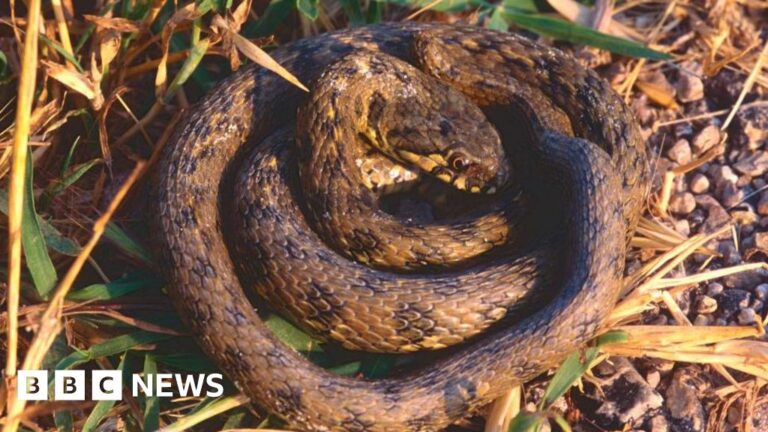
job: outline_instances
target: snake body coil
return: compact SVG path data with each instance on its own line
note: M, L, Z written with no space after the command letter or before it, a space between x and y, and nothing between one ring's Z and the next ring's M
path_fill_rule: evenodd
M562 53L515 35L476 28L412 23L371 26L320 35L276 49L271 56L314 89L309 96L272 74L255 67L243 68L212 91L176 132L160 162L156 219L159 243L173 301L207 353L252 400L301 430L404 431L441 429L558 362L593 337L619 295L627 237L633 230L649 185L645 149L632 115L609 85ZM456 187L479 192L507 179L500 144L520 137L513 127L522 121L532 145L524 151L533 164L523 163L517 174L536 176L560 187L563 234L555 240L519 250L505 246L515 234L517 194L510 188L497 191L500 203L491 210L434 224L406 224L397 240L387 240L382 234L394 219L380 212L363 210L348 197L372 201L371 187L360 186L359 164L369 156L349 143L368 138L388 158L405 161ZM249 285L305 327L350 348L400 352L443 347L471 339L450 355L407 376L371 381L342 377L316 366L279 341L261 321L242 288ZM530 303L557 281L559 292L544 307L518 322L494 330L491 336L472 337L501 318ZM401 110L415 109L410 102L435 86L433 106L415 124L383 122L398 101L406 101ZM354 95L374 86L378 75L390 74L403 85L399 92L376 91L355 102ZM365 119L349 137L338 126L343 110ZM331 233L342 249L330 250L312 229ZM469 254L472 263L429 272L436 264L457 262ZM432 136L450 138L450 143L425 144ZM445 238L420 240L425 232ZM427 136L419 132L433 123L437 124ZM225 199L233 188L240 201ZM399 264L416 272L392 271ZM486 125L485 115L494 120L495 129Z

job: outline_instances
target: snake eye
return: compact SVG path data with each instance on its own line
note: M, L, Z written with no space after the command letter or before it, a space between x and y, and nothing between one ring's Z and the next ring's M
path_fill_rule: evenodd
M450 157L448 162L453 169L457 171L462 171L466 169L470 164L466 157L461 153L453 153Z

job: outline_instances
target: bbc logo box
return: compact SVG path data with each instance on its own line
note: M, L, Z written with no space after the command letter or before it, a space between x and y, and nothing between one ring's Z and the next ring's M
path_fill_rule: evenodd
M86 374L84 370L57 370L53 375L53 399L63 401L86 401ZM89 400L120 400L122 396L122 373L118 370L95 370L90 373L90 394ZM49 400L49 373L44 370L19 370L18 375L18 398L22 400L34 401Z

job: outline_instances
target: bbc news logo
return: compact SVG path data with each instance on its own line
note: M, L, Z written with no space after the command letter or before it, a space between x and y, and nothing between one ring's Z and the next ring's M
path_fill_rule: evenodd
M137 397L141 395L149 397L176 397L197 396L217 397L223 394L223 374L181 374L159 373L143 375L132 373L130 380L130 388L132 396ZM58 370L53 372L53 400L62 401L85 401L87 393L85 389L90 388L87 400L121 400L123 393L123 372L118 370L95 370L87 372L83 370ZM49 373L45 370L18 370L18 400L39 401L49 400Z

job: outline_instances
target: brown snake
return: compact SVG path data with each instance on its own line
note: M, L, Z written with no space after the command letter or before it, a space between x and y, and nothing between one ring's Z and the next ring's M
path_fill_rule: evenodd
M325 34L278 48L270 55L313 89L309 96L269 72L253 67L244 68L211 91L177 130L158 166L158 240L173 302L206 351L250 399L299 430L439 430L555 364L594 337L618 297L628 235L633 231L648 189L649 176L644 145L631 113L607 83L566 55L516 35L477 28L413 23L371 26ZM406 375L372 381L339 376L314 365L278 340L262 322L242 287L252 285L277 308L313 330L348 347L381 351L406 351L447 346L468 339L519 306L517 302L557 281L559 290L546 305L521 320L472 339L438 361ZM372 191L358 183L363 178L355 164L366 157L352 142L367 141L388 157L466 190L495 189L502 203L488 211L429 224L407 224L396 242L375 237L395 219L375 209L357 213L348 196L371 201ZM517 196L501 185L506 179L503 157L513 161L512 177L535 177L558 188L561 236L526 249L495 247L514 235L515 206L503 202ZM354 95L376 86L379 75L394 77L397 90L370 91L362 100ZM449 247L415 240L426 232L445 234ZM464 252L477 257L465 265L434 269L435 263L459 261ZM417 65L423 76L413 81L407 65L388 56ZM533 142L529 149L516 149L520 137ZM336 253L322 241L349 247ZM401 113L397 127L382 122ZM405 273L392 270L399 263L414 270ZM322 240L310 228L334 237ZM232 187L241 200L231 203ZM347 257L375 264L370 268ZM528 162L514 161L527 153ZM294 147L292 130L298 124Z

